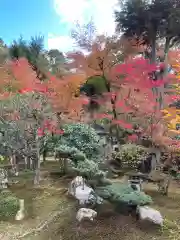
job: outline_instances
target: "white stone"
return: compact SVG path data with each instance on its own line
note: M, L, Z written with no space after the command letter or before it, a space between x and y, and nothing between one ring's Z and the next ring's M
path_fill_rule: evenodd
M85 208L80 208L77 213L76 215L76 219L80 222L85 219L90 219L88 220L93 221L96 216L97 216L97 212L91 209Z
M68 190L69 194L70 194L76 198L77 199L78 199L80 204L83 204L88 203L88 200L91 193L94 192L92 188L87 186L85 183L85 180L80 176L78 176L74 179L73 179Z
M75 196L75 192L77 187L82 186L82 188L85 184L85 180L82 178L84 177L78 176L71 181L71 182L68 190L69 194L72 194L70 195Z
M80 186L76 188L75 196L77 200L78 199L80 204L83 204L88 203L89 198L92 193L93 192L94 192L92 188L91 188L86 185L82 186Z
M138 207L138 211L140 219L143 220L147 220L154 223L155 224L161 225L162 227L163 223L163 218L160 212L148 206L144 206L142 207Z
M98 204L102 204L103 200L103 199L96 195L94 190L90 187L85 184L85 180L81 177L78 176L71 182L68 191L68 193L74 197L79 200L79 204L81 205L88 204L96 203Z
M19 199L19 202L20 208L15 217L15 220L19 221L24 219L25 215L25 214L24 199Z

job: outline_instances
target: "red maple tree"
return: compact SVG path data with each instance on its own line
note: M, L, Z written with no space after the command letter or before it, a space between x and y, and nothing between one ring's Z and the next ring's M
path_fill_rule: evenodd
M111 124L119 126L124 129L129 129L132 133L129 137L130 142L136 140L143 136L146 136L152 139L155 144L164 145L168 146L170 142L174 143L172 139L168 137L168 133L161 109L167 107L173 101L173 97L178 95L176 91L166 87L178 80L174 75L163 75L164 64L153 65L149 63L149 61L138 56L129 58L128 57L124 58L123 63L118 63L117 52L118 46L115 47L115 43L110 42L102 44L102 42L95 42L92 46L90 53L87 56L82 53L74 53L69 56L75 60L71 64L89 77L100 76L105 79L106 91L101 97L96 100L101 107L99 112L97 112L95 117L100 119L105 118L110 120Z
M35 72L34 72L26 59L22 58L17 61L12 61L5 65L0 69L0 73L2 77L1 82L0 95L1 99L5 99L15 95L18 93L20 94L37 93L43 95L46 99L49 104L51 104L53 111L63 118L68 119L75 121L79 120L81 116L82 112L82 108L84 97L76 97L76 92L82 83L84 83L86 78L84 74L69 74L66 76L59 79L49 73L46 80L42 82L37 77Z

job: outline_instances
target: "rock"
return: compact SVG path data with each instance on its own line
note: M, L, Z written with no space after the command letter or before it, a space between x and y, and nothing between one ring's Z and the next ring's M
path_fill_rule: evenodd
M24 200L25 199L19 199L19 202L20 208L17 213L15 217L15 220L19 221L24 219L25 215Z
M97 216L97 212L91 209L85 208L80 208L77 213L76 215L76 219L80 222L85 219L87 219L91 221L93 221L96 216Z
M84 179L81 177L76 177L70 184L68 191L68 193L74 197L79 200L79 204L81 205L90 204L102 204L103 200L103 199L98 196L97 195L94 190L90 187L86 185Z
M138 212L140 220L147 220L154 223L155 224L162 226L163 224L163 218L160 212L152 208L147 206L142 206L144 207L138 207Z
M85 185L85 180L80 176L78 176L72 180L69 187L68 191L70 195L75 196L76 192L76 188L80 186L84 187L83 186Z
M74 197L75 195L75 198L79 200L79 204L82 205L87 204L90 196L92 194L93 190L93 189L85 185L86 186L80 186L76 187L75 193Z

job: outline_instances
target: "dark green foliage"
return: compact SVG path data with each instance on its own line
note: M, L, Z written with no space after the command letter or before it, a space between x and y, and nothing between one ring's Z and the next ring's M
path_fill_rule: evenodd
M17 197L13 195L10 191L2 191L0 194L0 218L3 220L11 219L15 217L16 214L19 209L19 202Z
M136 0L134 1L130 0L128 1L129 0L125 1L121 5L121 10L119 11L115 11L115 20L117 24L117 29L118 31L122 30L124 31L126 35L130 36L135 35L140 36L144 31L147 35L148 28L147 30L146 21L148 21L147 16L148 9L148 5L147 1L141 0Z
M80 123L76 124L67 124L63 126L64 132L65 132L63 136L59 139L58 146L65 145L71 148L75 147L76 148L80 151L85 154L85 156L89 159L93 159L97 161L101 159L102 148L104 143L103 139L101 139L93 128L86 124L83 124Z
M86 93L87 95L88 96L99 95L105 92L107 92L107 90L105 80L103 77L99 76L94 76L89 78L88 78L86 82L81 89L81 91Z
M16 41L13 42L9 49L9 53L11 58L14 59L19 59L23 57L26 58L31 65L34 71L36 71L37 75L37 76L40 80L44 80L45 78L45 74L49 69L49 64L48 59L44 56L46 55L44 49L44 38L41 36L36 36L31 38L30 42L25 41L22 37L21 37Z
M60 77L65 74L68 69L67 62L63 54L63 53L56 49L51 49L53 50L49 50L48 53L49 60L50 66L51 69L50 69L52 73L59 77Z
M84 161L78 162L75 168L78 174L86 178L87 179L97 179L98 182L98 179L106 177L105 176L105 172L101 171L99 168L98 164L91 160L85 159Z
M57 147L56 150L58 153L60 157L68 158L74 161L74 162L83 161L86 159L86 158L85 154L81 152L81 151L74 147L70 147L66 145L61 145Z
M99 163L92 160L87 159L85 154L77 149L78 148L72 147L72 148L66 145L61 145L55 150L58 152L59 156L63 158L67 158L67 171L72 173L73 171L78 175L85 177L88 180L96 179L96 181L104 177L105 173L99 169Z
M133 36L139 39L139 37L143 38L145 44L151 45L152 49L150 58L154 61L156 60L156 55L155 51L156 45L156 40L162 39L166 39L164 50L164 58L168 52L169 48L180 42L179 41L180 33L179 25L180 17L180 2L176 0L155 0L151 1L143 0L127 0L123 1L119 1L121 6L120 10L115 12L115 20L117 24L117 32L122 31L128 36Z
M168 36L172 38L179 34L178 23L180 16L180 3L176 0L155 0L151 1L143 0L127 0L120 6L122 7L120 11L116 11L115 13L117 25L117 30L122 30L126 33L132 36L133 34L139 36L143 35L145 37L152 37L151 33L152 35L154 32L156 37L166 37Z
M113 184L102 187L97 187L96 190L97 195L113 203L114 204L124 204L124 203L128 205L147 205L152 203L152 198L142 192L134 191L131 187L126 184L118 183L111 183Z
M60 137L55 146L55 150L59 158L63 158L68 159L66 163L67 170L74 171L76 175L80 175L84 177L89 180L96 179L97 182L99 179L104 178L105 172L100 170L100 163L103 162L103 156L102 152L103 148L104 140L100 138L94 129L88 125L79 123L77 124L70 124L72 125L67 124L63 126L64 134Z

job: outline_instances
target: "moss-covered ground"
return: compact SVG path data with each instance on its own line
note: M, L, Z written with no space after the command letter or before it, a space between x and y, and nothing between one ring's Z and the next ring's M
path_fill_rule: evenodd
M93 223L85 222L80 227L78 226L75 218L76 214L76 205L74 200L68 198L65 189L67 186L67 180L60 178L53 179L45 178L39 187L33 187L32 183L31 174L27 177L21 176L20 182L14 185L11 190L20 198L24 198L26 208L27 216L23 221L19 222L12 221L10 222L0 222L0 240L16 239L31 240L97 240L139 240L143 239L150 240L172 240L170 239L180 240L180 229L179 225L180 221L180 189L178 184L174 182L171 184L168 196L163 196L158 193L155 185L149 184L145 187L145 191L153 197L155 208L160 210L165 218L164 228L160 229L153 225L148 223L141 223L130 217L120 215L114 212L112 207L108 204L100 209L99 216ZM47 167L43 167L43 171L45 171ZM57 166L54 166L55 171Z

